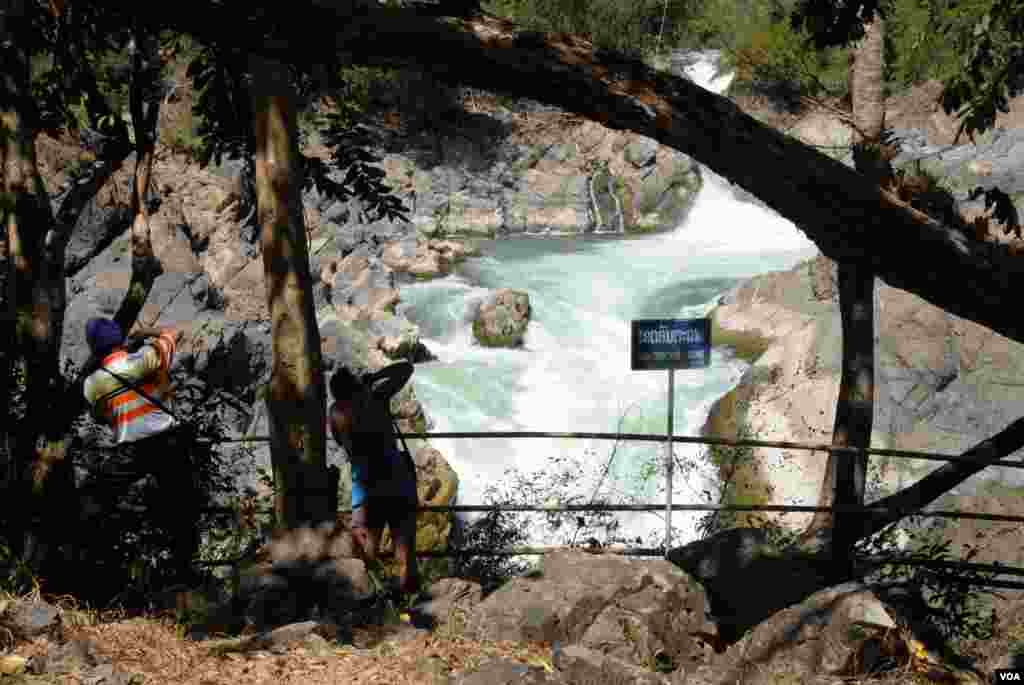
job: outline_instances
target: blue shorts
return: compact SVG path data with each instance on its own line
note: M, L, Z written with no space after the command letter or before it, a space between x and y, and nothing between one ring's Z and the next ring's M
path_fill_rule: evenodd
M381 460L373 468L380 475L369 482L368 465L365 460L351 460L352 478L352 509L354 510L362 506L370 499L416 500L416 479L415 472L410 473L409 463L403 453L393 446L372 458Z

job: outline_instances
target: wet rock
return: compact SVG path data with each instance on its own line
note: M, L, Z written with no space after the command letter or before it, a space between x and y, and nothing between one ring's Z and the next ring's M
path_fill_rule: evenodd
M489 296L480 304L479 309L473 321L473 332L477 341L487 347L515 347L521 345L530 320L530 308L529 297L526 292L512 289L501 289Z

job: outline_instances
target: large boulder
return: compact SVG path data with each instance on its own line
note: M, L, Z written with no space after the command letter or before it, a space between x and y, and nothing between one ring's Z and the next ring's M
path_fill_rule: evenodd
M517 578L495 591L472 612L468 620L467 633L482 639L557 642L564 646L575 645L606 656L615 661L651 669L657 662L683 669L707 662L711 652L709 641L716 628L706 615L707 601L703 591L693 579L669 562L662 560L636 560L614 555L593 555L582 552L566 551L545 555L539 573L532 577Z
M723 685L742 682L746 685L768 685L781 682L830 683L840 679L864 678L892 671L904 674L915 671L941 682L983 683L976 674L945 664L942 658L917 637L912 620L909 627L900 610L867 586L857 583L848 583L818 591L801 602L774 614L706 665L691 672L677 672L673 678L674 685Z
M307 618L315 606L336 616L354 610L372 595L373 587L364 563L354 555L349 528L340 524L325 524L317 528L305 527L279 532L259 554L256 562L240 570L237 580L238 592L232 601L236 609L260 628L282 625Z
M132 220L132 212L128 205L118 201L116 193L109 187L113 185L108 183L108 187L100 191L83 209L78 218L65 249L65 273L69 276L73 276L91 260L107 248L113 241L130 227Z
M577 645L570 645L559 651L554 665L558 673L566 683L612 683L628 685L666 685L669 681L668 677L653 670L655 664L653 659L648 665L638 665L605 652Z
M529 296L526 292L507 288L498 290L486 298L480 305L473 322L473 332L476 339L480 344L490 347L515 347L521 345L529 322L530 314Z

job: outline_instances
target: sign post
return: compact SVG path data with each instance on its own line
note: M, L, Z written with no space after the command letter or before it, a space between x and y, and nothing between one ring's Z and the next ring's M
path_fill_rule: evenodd
M666 558L671 547L672 523L672 505L674 485L674 463L672 443L674 427L674 371L678 368L704 368L710 364L710 319L660 319L632 320L631 325L631 370L668 370L668 405L666 459L666 477L667 481L665 551Z
M672 508L674 484L674 458L672 441L674 428L673 424L674 414L674 368L669 368L668 373L668 404L666 458L666 478L667 484L665 517L666 521L665 544L665 554L666 560L671 547L672 515Z

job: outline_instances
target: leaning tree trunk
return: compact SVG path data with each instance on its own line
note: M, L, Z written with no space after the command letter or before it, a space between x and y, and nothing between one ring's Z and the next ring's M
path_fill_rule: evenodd
M54 398L63 396L58 361L65 297L63 260L53 260L53 245L45 241L55 222L49 199L35 162L35 114L30 86L30 51L18 41L31 35L25 2L7 2L0 13L0 40L3 44L0 90L0 125L5 143L3 182L7 208L7 226L15 301L15 345L24 357L26 376L26 411L28 417L43 417L52 413ZM19 554L35 568L40 568L49 548L60 539L60 519L77 513L59 510L60 495L72 478L66 458L64 435L54 421L33 420L21 422L15 443L14 466L20 482L16 487L20 500L14 505L24 536Z
M869 265L848 260L837 262L838 291L842 330L842 365L832 441L833 446L870 448L874 403L874 274ZM865 27L865 35L854 49L850 85L854 121L857 170L878 183L886 181L877 171L881 156L877 154L884 128L885 106L883 87L884 71L884 27L882 18L877 14ZM830 453L818 503L820 507L852 508L864 505L868 456L862 453ZM818 512L803 535L805 539L822 536L835 561L835 573L838 578L849 577L852 572L852 548L856 540L857 514L835 514Z
M142 309L155 281L162 274L162 267L152 248L147 196L152 172L160 101L160 95L157 89L160 72L160 65L155 37L136 30L134 41L132 81L130 91L130 110L135 133L136 161L133 183L132 200L133 221L131 229L132 271L129 288L113 319L125 330L130 330Z
M270 432L270 446L275 482L275 512L278 526L289 528L335 520L336 511L331 511L332 496L325 456L325 399L320 340L313 307L312 284L301 200L302 175L299 160L294 93L288 69L281 64L254 57L249 63L253 76L252 86L256 156L257 207L264 266L265 285L272 329L273 363L267 398Z
M231 46L300 65L330 63L342 56L352 64L422 69L429 64L440 81L485 88L557 105L614 129L632 130L686 154L751 193L798 226L831 260L865 260L888 285L911 292L940 308L1024 343L1024 318L1004 304L1024 287L1024 263L1006 247L966 241L963 227L944 224L909 206L895 195L870 184L854 170L742 112L736 104L687 80L649 67L638 60L601 50L579 35L526 31L505 19L481 13L471 17L455 18L372 6L354 13L346 0L317 0L317 6L294 7L293 21L269 26L257 20L239 23L233 9L219 7L204 0L182 0L172 6L151 5L138 18L157 28L173 28L213 42L225 40L220 25L237 25L231 36ZM137 11L136 2L107 0L127 11ZM309 32L319 27L324 30L311 41ZM268 30L281 40L266 40ZM918 257L909 264L906 254Z

